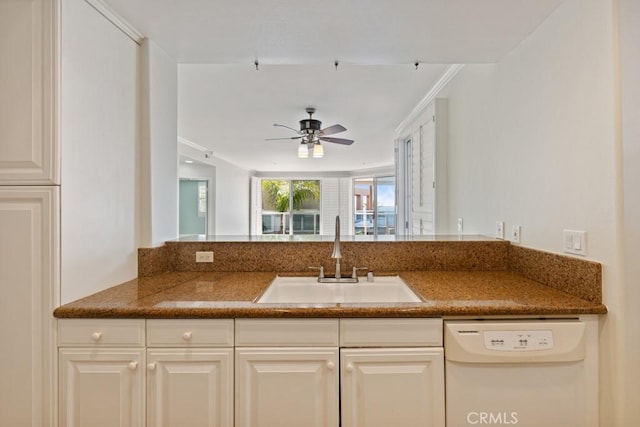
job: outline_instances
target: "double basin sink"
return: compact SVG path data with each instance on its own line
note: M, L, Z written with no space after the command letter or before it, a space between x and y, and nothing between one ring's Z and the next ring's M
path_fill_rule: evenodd
M262 296L257 299L255 303L310 303L321 304L344 303L416 303L422 301L406 284L399 276L384 276L376 277L373 282L362 281L358 283L339 282L335 283L321 283L314 277L282 277L278 276L272 283Z

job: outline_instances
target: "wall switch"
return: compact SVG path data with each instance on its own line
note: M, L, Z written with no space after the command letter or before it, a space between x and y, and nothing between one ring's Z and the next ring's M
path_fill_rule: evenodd
M463 217L462 219L461 217L457 219L457 230L460 234L463 230Z
M213 251L196 251L196 263L213 263L214 261L214 255Z
M495 237L499 239L504 239L504 221L498 221L496 222Z
M511 242L516 243L520 243L521 241L521 226L515 224L512 228L511 238Z
M568 230L564 229L563 232L563 248L564 252L569 253L586 256L586 232L577 230Z

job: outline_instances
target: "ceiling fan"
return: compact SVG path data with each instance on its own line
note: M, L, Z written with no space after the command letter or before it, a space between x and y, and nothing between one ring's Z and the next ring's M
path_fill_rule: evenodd
M269 138L265 140L292 140L301 139L301 144L298 150L298 157L309 157L309 152L312 152L313 157L318 158L323 156L323 149L320 141L345 145L351 145L354 141L349 139L330 137L326 136L342 132L347 130L344 126L337 124L322 129L322 122L311 117L315 112L315 108L309 107L305 111L310 115L308 119L299 120L300 130L297 130L288 126L279 124L274 124L274 126L283 127L292 130L297 133L297 136L286 138Z

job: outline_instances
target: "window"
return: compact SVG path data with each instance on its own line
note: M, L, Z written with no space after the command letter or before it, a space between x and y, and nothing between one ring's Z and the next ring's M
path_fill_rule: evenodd
M263 179L261 183L262 197L262 234L319 234L320 230L320 180L273 180Z
M367 178L354 179L354 234L359 235L389 235L396 234L395 181L395 177Z
M207 213L207 207L208 201L207 199L208 185L207 181L198 181L198 217L206 217Z

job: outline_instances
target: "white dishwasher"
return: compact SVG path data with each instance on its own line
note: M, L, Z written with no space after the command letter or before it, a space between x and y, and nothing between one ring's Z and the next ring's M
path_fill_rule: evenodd
M446 393L446 427L457 427L479 425L514 425L520 427L598 427L598 412L597 323L573 319L562 320L446 321L444 330Z

